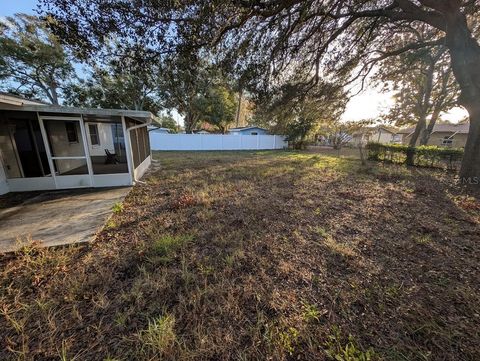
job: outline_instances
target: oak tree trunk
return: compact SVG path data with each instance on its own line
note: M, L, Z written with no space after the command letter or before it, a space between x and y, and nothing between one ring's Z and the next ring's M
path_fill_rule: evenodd
M423 130L420 141L420 145L427 145L434 128L439 116L440 111L437 109L435 109L432 114L429 122L427 127Z
M196 114L192 111L190 111L186 114L185 119L185 130L186 134L192 134L195 129L196 125L197 127L198 118Z
M469 114L470 122L470 128L465 148L465 154L463 158L460 173L460 178L463 183L480 185L480 47L477 41L473 38L470 30L469 30L465 16L459 13L455 13L447 18L446 44L449 49L452 61L452 67L455 77L459 84L461 91L459 102L465 107Z

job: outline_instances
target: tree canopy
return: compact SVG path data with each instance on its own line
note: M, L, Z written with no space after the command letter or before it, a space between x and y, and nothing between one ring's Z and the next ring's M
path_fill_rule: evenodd
M159 65L153 61L149 61L146 53L141 49L132 50L129 54L117 54L112 48L109 53L104 55L102 61L98 61L90 66L85 78L69 85L65 91L65 101L66 105L141 110L147 110L157 114L162 108L158 93L159 87L158 75L160 71Z
M67 53L56 36L49 31L44 21L34 16L19 14L14 17L9 17L0 22L0 79L5 81L4 89L16 93L20 93L29 97L37 97L53 104L59 104L59 99L64 88L75 76L74 69Z
M383 86L383 90L394 92L395 103L386 116L386 120L398 126L407 125L415 125L416 129L411 138L411 145L414 146L419 139L421 145L426 145L441 112L445 112L458 104L459 88L453 76L449 54L445 46L441 45L433 48L422 48L403 53L395 57L388 57L379 64L375 77L376 82ZM435 36L435 32L406 26L403 31L405 37L414 38L410 41L427 41Z
M357 80L363 81L379 62L391 56L397 56L413 50L428 49L444 46L449 51L452 72L461 91L459 102L469 111L471 124L461 171L463 179L480 176L480 71L480 47L477 40L480 3L470 0L313 0L299 1L255 0L228 2L217 0L187 0L171 2L145 1L132 3L123 1L77 0L40 0L53 30L80 54L91 54L102 50L106 40L115 40L123 53L128 53L132 47L140 47L152 52L152 56L161 57L180 52L197 56L201 50L206 54L211 51L218 55L218 61L237 76L240 88L265 91L276 86L300 70L304 76L302 82L313 86L322 82L336 82L339 78L347 84ZM404 36L406 26L434 34L427 39L414 39ZM189 107L187 124L195 124L194 107ZM187 56L185 66L191 65L189 71L197 68L197 63ZM190 99L195 99L194 93L188 92ZM301 88L308 92L311 88Z

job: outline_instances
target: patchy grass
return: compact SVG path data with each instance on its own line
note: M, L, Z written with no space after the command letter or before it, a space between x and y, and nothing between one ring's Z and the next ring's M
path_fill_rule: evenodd
M443 172L373 164L363 168L358 160L308 152L212 152L208 153L156 153L153 169L118 207L94 243L44 249L29 246L0 258L0 360L51 360L229 360L480 360L478 325L480 321L480 201L456 186L452 175Z
M114 213L121 213L123 210L123 203L119 202L115 203L112 207L113 214Z
M175 320L173 316L169 315L163 315L149 322L148 327L140 332L138 336L142 353L146 356L153 355L149 357L168 355L169 352L174 346L176 339L174 328Z

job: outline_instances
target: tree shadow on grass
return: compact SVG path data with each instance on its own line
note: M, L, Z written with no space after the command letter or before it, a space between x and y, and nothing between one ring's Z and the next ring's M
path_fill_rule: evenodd
M80 355L87 359L102 356L140 357L143 345L138 337L139 332L148 328L150 321L164 315L173 316L176 343L163 358L222 359L240 358L249 359L325 359L325 344L334 327L339 325L345 338L351 333L363 349L372 346L388 359L416 359L430 352L431 358L455 359L461 353L466 360L475 358L475 333L473 307L479 304L474 282L478 277L478 248L474 241L478 234L478 223L453 201L447 186L433 177L404 172L375 169L365 172L356 161L286 152L273 155L244 154L179 156L164 155L167 165L151 172L146 184L134 188L125 201L124 210L111 218L116 226L102 231L95 243L72 255L63 263L68 270L46 276L42 288L12 289L3 295L10 305L16 305L13 294L23 303L33 305L36 300L48 300L52 306L50 314L36 309L13 311L9 316L27 320L23 335L27 336L29 349L41 358L53 357L64 339L69 356ZM191 236L191 240L158 255L152 255L156 242L165 235L176 237ZM60 266L54 250L40 272L48 272ZM22 334L12 330L11 324L3 323L9 339L21 346ZM21 264L12 261L3 277L21 277L12 268ZM24 281L31 282L37 274L24 274ZM42 321L46 314L51 322L34 322L35 317ZM0 356L11 354L4 348Z

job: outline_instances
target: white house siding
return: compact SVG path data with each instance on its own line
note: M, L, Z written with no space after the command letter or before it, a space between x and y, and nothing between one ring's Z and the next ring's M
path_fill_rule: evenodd
M57 157L64 157L85 156L84 148L82 139L82 135L79 122L74 121L77 133L78 142L69 142L65 125L65 121L50 120L46 121L47 131L50 137L52 156ZM57 171L61 174L85 165L85 160L81 159L72 159L68 160L56 160L57 167Z
M108 149L111 153L115 153L115 150L113 141L112 124L108 123L86 123L86 129L88 141L90 156L105 156L105 149ZM89 124L96 124L98 128L99 135L100 145L92 145L91 142Z
M239 130L233 129L235 130L230 130L229 133L233 135L266 135L267 133L268 132L264 129L260 128L257 128L253 127L255 128L237 129Z
M393 139L392 135L393 134L384 130L380 129L378 132L373 135L371 139L376 142L383 143L391 143Z

